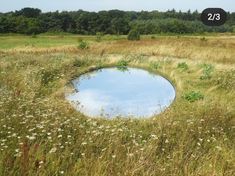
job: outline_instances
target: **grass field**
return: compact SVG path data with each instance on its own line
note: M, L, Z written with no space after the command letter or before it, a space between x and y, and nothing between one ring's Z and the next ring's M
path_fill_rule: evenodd
M125 36L105 36L98 40L96 36L80 36L72 35L48 36L42 35L37 37L23 36L0 36L0 171L0 175L49 175L89 175L93 176L108 175L112 176L135 175L157 176L174 175L231 176L235 175L235 43L235 37L230 35L200 36L143 36L140 41L127 41ZM95 68L118 65L121 61L130 66L143 68L164 75L175 84L177 96L176 100L168 110L158 116L143 120L119 118L112 120L108 120L100 118L89 118L74 110L64 97L65 89L70 80L79 75ZM82 38L86 43L88 49L81 49L79 42Z

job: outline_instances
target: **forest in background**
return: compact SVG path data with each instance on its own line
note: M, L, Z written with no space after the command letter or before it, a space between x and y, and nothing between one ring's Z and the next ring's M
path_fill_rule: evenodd
M186 12L178 12L173 9L166 12L152 11L153 12L143 11L139 12L131 11L125 11L115 10L95 12L89 12L81 10L68 12L67 11L59 12L60 11L43 13L40 9L32 8L25 8L14 12L0 13L0 33L16 33L29 35L50 32L63 32L88 35L103 34L126 35L132 29L138 30L139 34L160 34L164 33L183 34L201 34L207 32L217 32L221 33L226 32L235 32L235 13L228 13L228 17L227 21L223 26L215 27L210 27L203 24L200 20L200 13L197 11L191 12L190 10Z

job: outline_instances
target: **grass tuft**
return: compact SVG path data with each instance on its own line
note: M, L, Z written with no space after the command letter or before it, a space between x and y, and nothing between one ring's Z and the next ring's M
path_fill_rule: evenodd
M184 99L190 102L193 102L204 99L204 96L201 92L197 91L192 91L185 93L183 96Z

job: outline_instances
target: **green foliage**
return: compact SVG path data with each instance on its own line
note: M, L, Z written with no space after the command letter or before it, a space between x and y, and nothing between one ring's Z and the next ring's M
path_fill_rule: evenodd
M140 40L140 34L138 30L137 29L133 29L129 32L128 36L128 40Z
M36 8L31 8L28 7L24 8L20 10L15 12L15 15L19 16L23 16L29 18L35 18L39 16L41 12L41 10Z
M202 74L200 78L202 80L211 79L213 71L214 71L214 69L213 65L209 64L204 64L201 66L203 70Z
M104 34L100 32L97 32L96 35L96 41L99 42L101 41L103 36L104 36Z
M123 71L127 70L128 63L129 62L125 60L121 60L117 62L117 67L119 70L123 70Z
M189 69L189 67L187 63L185 62L180 62L182 63L178 63L177 68L183 70L181 71L185 71Z
M152 12L127 12L118 10L114 10L97 12L87 12L82 10L70 12L58 12L42 13L40 9L29 8L25 8L18 11L4 13L0 13L0 33L19 33L26 34L52 32L63 32L70 33L95 35L96 33L126 35L131 31L129 30L136 28L140 34L155 34L166 33L187 34L209 32L233 32L235 21L234 13L229 13L227 22L225 25L217 27L210 27L203 25L203 23L199 21L200 15L198 12L194 13L188 12L187 13L177 12L175 10L164 12L160 12L156 11Z
M193 102L204 99L204 96L201 92L197 91L192 91L185 93L183 96L183 98L190 102Z
M81 49L88 49L89 47L88 43L87 42L83 40L79 40L78 43L79 41L78 48Z

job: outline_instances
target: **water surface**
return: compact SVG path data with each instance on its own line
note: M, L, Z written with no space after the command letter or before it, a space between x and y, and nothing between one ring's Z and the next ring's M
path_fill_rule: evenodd
M165 110L173 101L175 97L175 92L174 88L170 82L166 79L159 75L153 74L147 71L140 69L133 68L129 68L126 70L121 70L117 68L105 68L85 74L76 79L72 81L73 86L76 91L66 96L66 97L73 105L77 110L83 113L88 116L95 117L104 117L111 118L119 116L124 117L150 117L154 115L158 114Z

